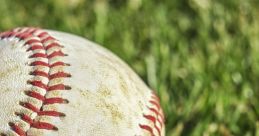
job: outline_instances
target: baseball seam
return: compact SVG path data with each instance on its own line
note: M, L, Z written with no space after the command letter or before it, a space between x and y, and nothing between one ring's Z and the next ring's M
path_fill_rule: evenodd
M71 87L62 83L54 84L53 85L52 81L58 78L68 78L72 76L70 74L63 71L57 71L54 73L51 72L53 68L60 66L70 66L69 64L65 63L59 59L54 59L57 57L63 57L68 55L63 53L61 49L63 48L56 39L51 36L46 32L40 29L36 28L23 28L18 28L11 31L0 33L0 39L9 38L14 37L19 39L19 41L25 41L24 46L29 46L27 52L32 52L34 53L28 57L34 60L29 65L33 67L33 71L29 73L34 78L26 83L32 85L31 90L24 90L25 94L30 98L33 98L41 102L40 107L35 105L31 102L29 100L20 102L20 105L29 110L36 113L35 118L22 112L15 112L16 115L20 117L20 119L29 124L29 128L25 129L19 123L15 122L9 122L11 129L20 136L26 136L30 128L42 129L49 130L58 130L58 128L53 124L43 121L39 121L41 116L64 117L65 113L53 110L45 110L44 107L45 105L54 104L66 104L70 101L61 97L47 97L48 92L53 91L70 90Z
M156 136L156 133L159 136L163 135L162 134L162 130L164 122L164 115L161 107L160 106L160 101L156 94L153 92L152 91L151 97L146 106L147 113L143 113L143 119L147 122L145 123L141 123L140 122L139 127L145 131L147 131L152 136Z

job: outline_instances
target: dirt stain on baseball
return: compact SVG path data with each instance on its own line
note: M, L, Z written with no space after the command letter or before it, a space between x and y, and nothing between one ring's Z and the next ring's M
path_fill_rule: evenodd
M119 75L118 78L119 78L120 88L122 92L125 97L125 98L130 99L129 90L131 89L129 89L127 84L125 80L122 76Z
M111 96L112 94L111 95L111 90L109 90L109 88L104 85L100 85L100 86L97 92L102 96L100 97L105 97L103 98L107 97L106 98Z
M117 63L120 63L115 61L114 63L113 61L109 59L104 56L103 57L100 61L102 62L102 61L104 62L100 64L107 66L105 67L107 67L109 71L113 71L111 72L101 72L104 73L113 73L113 75L111 76L116 77L117 81L118 79L120 90L125 97L125 98L129 99L130 98L128 86L123 75L123 72L122 72L117 69L119 69L118 67L120 66L117 66ZM112 75L110 75L106 75L103 77L108 77ZM105 68L104 71L106 70ZM110 63L107 63L108 62Z
M80 94L87 99L89 99L90 98L89 93L90 91L89 90L85 90L78 88L75 89L78 90L79 90Z
M0 79L4 79L5 78L12 73L14 73L14 72L19 70L19 65L15 65L14 67L11 67L7 69L4 71L0 71Z
M107 116L111 116L111 119L113 123L114 124L118 125L120 121L121 122L122 121L124 116L123 113L120 112L118 106L114 104L106 102L108 100L102 99L99 101L100 102L96 104L96 108L97 107L103 111Z
M110 116L113 123L118 125L121 120L123 120L123 113L119 111L119 110L118 106L111 101L112 91L106 86L102 84L98 89L96 98L98 98L96 105L96 107L102 111L106 116Z

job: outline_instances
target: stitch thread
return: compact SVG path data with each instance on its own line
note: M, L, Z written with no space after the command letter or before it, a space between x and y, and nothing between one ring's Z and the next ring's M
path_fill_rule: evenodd
M143 118L147 121L152 122L153 125L151 127L151 125L146 123L140 124L139 125L140 128L150 133L151 136L157 136L155 135L156 133L154 132L157 132L158 136L161 136L164 120L164 115L162 109L161 110L159 99L153 91L151 97L151 99L147 102L149 102L147 106L145 107L147 107L148 113L143 113ZM150 106L148 106L148 105L152 105L152 107Z
M68 55L62 52L61 48L64 47L57 43L56 39L51 36L46 32L40 29L36 28L23 28L18 28L11 31L0 33L0 39L8 38L13 37L18 38L19 41L25 41L24 46L30 46L26 51L31 51L34 53L28 57L37 59L28 65L31 66L40 66L47 67L49 72L52 67L60 66L70 66L70 64L65 63L61 61L58 61L52 64L50 63L50 59L57 57L63 57ZM43 108L44 105L55 104L65 104L69 103L69 101L60 97L45 98L46 94L50 91L61 90L70 90L71 88L70 86L62 84L58 84L50 86L46 83L40 80L30 80L26 83L33 85L32 86L40 88L45 90L46 92L44 95L39 93L34 90L25 90L25 94L29 97L35 98L36 99L42 101L42 105L39 108L29 102L20 102L20 105L38 114L36 116L45 116L60 117L64 117L66 113L62 113L57 111L44 111ZM13 122L9 122L9 126L10 126L12 130L20 136L26 136L27 131L31 128L43 129L48 130L53 130L57 131L59 129L55 125L50 123L46 122L37 121L27 115L23 113L14 113L22 120L28 123L31 127L27 130L23 130L23 128L17 124ZM61 78L67 78L71 77L71 74L62 71L55 73L51 74L48 72L39 70L35 70L29 73L31 75L47 78L49 83L52 79ZM47 59L47 62L35 58ZM47 52L51 49L55 49L51 52ZM5 135L4 133L0 135Z

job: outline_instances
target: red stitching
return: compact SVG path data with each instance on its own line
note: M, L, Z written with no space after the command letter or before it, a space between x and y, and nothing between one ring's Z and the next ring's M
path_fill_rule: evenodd
M68 100L61 98L57 97L55 98L49 98L44 100L44 105L52 104L59 103L68 103Z
M161 131L164 126L163 127L164 120L164 116L162 110L160 106L159 99L154 93L152 93L151 98L148 102L153 107L147 106L148 113L147 114L143 114L143 117L144 119L149 121L152 122L153 125L152 126L148 124L139 124L139 127L144 130L148 131L152 136L155 136L155 131L157 132L158 136L161 136ZM159 127L157 124L158 121ZM151 114L152 113L154 114Z
M28 83L34 86L36 86L43 89L48 90L48 85L47 85L43 83L41 82L43 81L38 81L34 80L36 81L29 81Z
M57 78L70 77L71 77L71 75L67 73L63 72L57 72L57 73L50 75L49 78L51 80Z
M47 55L43 53L36 53L32 55L31 54L30 58L36 58L40 57L43 58L47 58Z
M29 33L18 33L18 35L14 35L17 37L23 40L27 38L33 36Z
M61 47L58 43L54 42L52 43L50 43L50 44L46 46L46 50L47 50L53 47Z
M47 73L43 71L40 71L36 70L30 73L31 74L36 76L40 76L44 77L49 78L49 77L48 73Z
M45 115L46 116L56 116L57 117L61 116L65 116L65 114L60 112L54 111L41 111L37 113L39 114L37 115L41 116Z
M49 67L49 64L45 62L41 61L35 61L33 62L29 65L34 66L40 66L38 65Z
M156 124L157 118L151 115L143 115L143 117L153 122L155 128L158 132L159 136L161 135L160 129L156 126Z
M20 136L26 136L26 132L25 132L21 129L22 128L17 125L13 123L11 123L9 124L16 133Z
M48 55L47 52L50 49L56 47L60 48L63 47L56 42L55 38L51 37L48 33L37 28L18 28L11 31L0 33L0 39L12 37L17 37L20 41L25 40L24 46L29 46L28 51L37 52L32 54L29 58L43 58L48 59L48 63L41 60L36 60L30 63L30 66L42 66L50 68L50 69L57 66L70 66L69 64L59 61L49 65L51 58L59 56L60 57L67 56L59 49ZM68 103L69 101L60 97L48 98L45 97L48 92L48 91L65 90L69 90L72 88L64 84L60 84L49 86L47 82L46 84L39 80L32 80L27 83L45 90L46 90L46 94L42 95L34 90L25 91L25 94L29 97L35 98L36 99L42 101L42 106L39 108L28 102L20 102L20 105L32 111L37 113L37 116L44 116L63 117L66 115L62 112L54 111L44 111L43 108L44 105L53 104L57 104ZM16 113L21 119L29 124L31 129L32 128L51 130L59 130L55 125L50 123L37 121L33 119L29 116L22 113ZM56 73L51 74L51 76L48 72L37 70L34 71L29 74L31 75L45 77L50 80L57 78L62 78L71 77L70 73L67 73L60 71ZM27 131L23 130L22 127L14 123L10 122L9 124L13 131L17 133L20 136L26 136ZM37 50L43 50L47 53L43 53ZM35 35L36 32L41 32L37 35Z
M28 33L33 33L37 31L37 29L38 29L40 28L35 29L37 28L27 28L27 31L24 31Z
M164 121L163 119L163 115L161 113L160 114L158 110L157 112L157 110L153 108L149 108L149 110L155 113L157 118L158 123L159 121L160 126L162 126ZM162 122L159 118L158 117L162 118Z
M13 32L4 32L0 34L1 38L11 37L9 36L12 35Z
M31 125L31 127L37 128L40 129L54 130L58 130L58 128L52 124L49 123L36 121L37 122L33 122Z
M50 68L52 68L58 66L69 66L69 64L65 64L64 62L57 62L55 63L51 65L50 64Z
M37 99L43 101L45 100L45 97L42 95L38 93L33 91L30 91L25 93L29 96Z
M20 105L35 112L39 112L41 110L39 109L30 103L27 102L23 103L25 102L21 102Z
M58 84L56 85L50 86L47 91L60 90L69 90L71 89L63 84Z
M43 32L37 35L40 37L43 37L49 34L47 32Z
M146 125L143 125L139 124L140 128L141 128L150 132L151 136L154 136L153 130L150 126Z
M33 122L33 120L27 115L23 115L25 114L21 115L21 119L25 121L26 122L31 125Z
M54 52L49 55L48 54L48 58L52 58L58 56L65 56L65 54L61 51L56 51Z
M160 106L158 102L154 100L150 100L149 102L157 107L157 109L160 109Z
M41 41L36 39L30 39L32 40L28 40L25 44L30 44L28 45L36 43L41 43ZM44 48L43 47L43 49L44 49Z
M53 37L49 36L48 37L42 40L41 42L44 43L51 40L55 40Z
M44 47L43 47L39 45L35 45L31 47L27 50L35 50L40 49L44 50Z

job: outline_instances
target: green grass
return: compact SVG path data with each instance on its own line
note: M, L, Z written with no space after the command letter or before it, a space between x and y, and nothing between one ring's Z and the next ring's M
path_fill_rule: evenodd
M108 48L128 63L142 78L147 84L157 91L161 98L166 117L166 130L168 136L223 136L235 135L240 136L248 136L259 135L259 17L259 0L253 0L98 0L94 1L72 0L45 0L40 2L36 0L17 1L11 0L0 0L0 31L20 26L35 26L69 32L83 36Z

